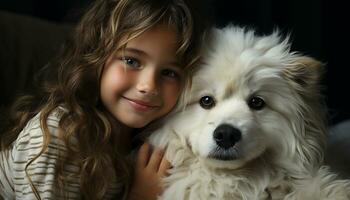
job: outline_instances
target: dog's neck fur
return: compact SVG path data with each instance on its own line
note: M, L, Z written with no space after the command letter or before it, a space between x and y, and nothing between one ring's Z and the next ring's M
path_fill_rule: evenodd
M266 199L280 199L288 193L291 189L290 183L292 178L287 176L288 172L281 166L276 166L272 163L268 152L256 159L246 164L244 168L236 169L219 169L208 166L203 159L193 154L186 140L173 133L167 135L167 141L166 158L172 163L173 167L170 171L170 176L164 179L166 189L161 199L206 199L210 196L214 199L248 199L252 200L257 199L261 200ZM156 134L151 137L151 142L155 145L159 146L161 144L156 144L157 140L152 140L152 138L157 138Z

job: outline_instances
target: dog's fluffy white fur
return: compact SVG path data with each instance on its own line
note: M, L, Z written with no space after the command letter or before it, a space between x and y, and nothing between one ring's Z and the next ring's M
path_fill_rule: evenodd
M290 51L290 44L288 38L284 39L276 32L266 36L258 36L254 31L230 25L222 29L214 29L205 42L203 49L203 62L193 76L192 87L184 93L185 101L180 103L179 108L166 119L163 126L158 129L148 138L154 146L166 147L166 157L174 167L169 171L170 175L164 179L165 190L160 199L173 200L189 199L194 200L224 199L247 200L278 199L319 200L341 200L350 199L350 191L349 180L340 180L326 167L322 165L326 134L322 96L320 95L319 80L322 69L322 64L309 57ZM185 103L185 109L181 109L181 103Z

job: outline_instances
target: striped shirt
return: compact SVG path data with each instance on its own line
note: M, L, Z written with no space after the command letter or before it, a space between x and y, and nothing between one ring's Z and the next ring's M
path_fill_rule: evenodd
M32 158L39 154L42 148L43 140L43 132L40 126L40 113L30 120L9 149L5 151L0 151L0 200L2 196L5 200L10 199L15 199L28 200L37 199L30 185L30 179L33 184L40 195L40 199L81 199L79 179L81 178L78 176L79 167L71 163L65 163L64 169L63 173L69 177L64 186L65 196L63 196L57 192L58 188L55 182L55 170L57 165L59 153L65 152L66 148L63 141L58 138L58 132L59 112L55 111L48 118L47 123L50 133L51 140L46 151L31 163ZM121 192L122 186L117 184L115 180L108 190L105 199L109 199ZM25 171L26 165L28 176L27 176Z

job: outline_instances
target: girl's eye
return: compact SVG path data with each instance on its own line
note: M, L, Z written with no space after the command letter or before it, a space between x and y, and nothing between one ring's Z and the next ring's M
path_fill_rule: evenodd
M121 59L125 64L133 68L138 68L140 67L140 63L137 59L126 57L125 57Z
M164 69L166 70L162 70L161 74L164 76L171 78L178 79L176 78L180 78L180 76L176 71L169 69Z

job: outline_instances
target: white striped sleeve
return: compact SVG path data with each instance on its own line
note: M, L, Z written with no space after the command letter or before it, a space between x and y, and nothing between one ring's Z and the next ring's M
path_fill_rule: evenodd
M1 194L4 199L15 199L14 192L13 179L12 172L11 168L12 169L11 165L13 162L12 156L11 156L9 151L0 151L0 200L1 198Z
M80 184L79 167L71 163L64 163L64 167L63 171L65 178L64 188L65 196L58 192L58 187L55 180L55 172L59 158L59 154L66 153L66 148L63 141L58 138L58 124L59 118L56 111L48 117L47 123L51 138L47 150L32 162L33 158L40 153L43 143L43 133L40 124L40 113L31 119L8 151L0 152L0 200L2 195L5 200L15 199L28 200L37 199L33 190L30 184L31 180L42 200L57 199L71 199L69 200L81 199L80 188ZM122 193L124 186L117 182L113 176L113 182L110 186L104 199L112 199ZM27 165L27 177L25 170Z
M51 114L47 122L49 128L51 140L46 151L33 161L32 160L35 156L39 154L42 148L43 142L43 133L40 124L39 115L38 115L32 119L19 135L13 146L11 154L13 158L12 163L12 175L13 187L16 199L36 199L36 197L30 182L32 182L41 199L59 199L64 196L58 194L58 189L55 180L55 171L58 160L58 156L66 151L64 144L57 136L58 118ZM69 181L64 189L69 199L80 199L79 188L79 179L77 175L78 167L67 163L65 167L64 173L68 173L74 178ZM28 175L25 173L26 166Z

